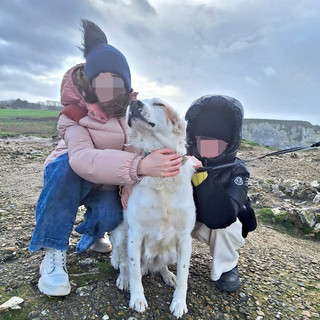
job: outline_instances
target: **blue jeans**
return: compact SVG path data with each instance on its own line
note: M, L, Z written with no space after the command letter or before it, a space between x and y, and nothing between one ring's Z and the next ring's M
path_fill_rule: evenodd
M70 167L67 153L57 158L45 168L44 175L44 183L43 188L38 200L36 210L36 225L29 246L29 250L33 251L37 251L43 248L48 247L60 250L68 250L69 238L73 228L79 205L84 205L87 209L84 217L84 221L75 230L83 235L76 246L77 253L84 253L95 241L103 236L105 232L109 232L116 228L122 220L122 207L118 190L104 191L93 189L93 184L79 177Z

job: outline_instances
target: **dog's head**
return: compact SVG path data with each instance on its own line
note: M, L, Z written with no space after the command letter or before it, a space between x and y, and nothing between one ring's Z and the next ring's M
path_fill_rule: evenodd
M137 148L146 152L151 152L157 149L165 147L170 148L182 156L186 153L185 139L186 139L185 127L186 128L185 122L169 104L158 98L152 98L154 99L142 100L132 100L127 110L127 122L131 130L130 143Z

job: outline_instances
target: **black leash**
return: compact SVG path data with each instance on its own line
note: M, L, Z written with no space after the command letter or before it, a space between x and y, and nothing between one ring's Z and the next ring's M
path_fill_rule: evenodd
M266 154L262 156L251 159L245 160L241 160L236 162L228 163L221 165L213 167L205 167L197 168L197 172L209 171L208 172L216 171L234 166L239 164L240 163L245 164L253 161L260 160L267 157L279 155L283 154L302 150L316 147L320 147L320 141L316 143L315 143L310 146L302 147L296 147L285 149L270 153Z

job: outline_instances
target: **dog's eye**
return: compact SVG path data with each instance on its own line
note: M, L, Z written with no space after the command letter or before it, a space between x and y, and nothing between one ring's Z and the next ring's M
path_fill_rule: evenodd
M160 103L153 103L153 107L154 106L166 107L164 104Z

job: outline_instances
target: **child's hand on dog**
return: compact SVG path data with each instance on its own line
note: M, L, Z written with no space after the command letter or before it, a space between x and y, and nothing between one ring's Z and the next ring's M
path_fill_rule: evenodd
M179 173L179 169L182 163L182 157L177 154L172 150L168 148L163 148L154 151L147 156L141 160L138 166L138 175L147 175L157 177L171 177L176 175Z
M186 156L186 160L191 159L194 164L193 166L195 169L201 167L203 167L202 162L195 157L193 156Z

